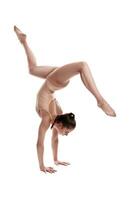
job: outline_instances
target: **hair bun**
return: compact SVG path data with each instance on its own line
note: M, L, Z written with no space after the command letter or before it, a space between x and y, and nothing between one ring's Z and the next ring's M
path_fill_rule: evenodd
M75 118L75 115L73 113L69 113L69 117L73 119Z

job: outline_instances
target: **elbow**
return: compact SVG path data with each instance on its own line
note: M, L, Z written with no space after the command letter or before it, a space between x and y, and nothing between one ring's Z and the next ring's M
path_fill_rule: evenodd
M44 144L40 142L37 142L36 145L37 148L43 148L44 146Z
M52 138L52 142L54 143L58 143L58 138L56 137L54 138Z
M58 145L58 139L53 139L51 142L52 146Z

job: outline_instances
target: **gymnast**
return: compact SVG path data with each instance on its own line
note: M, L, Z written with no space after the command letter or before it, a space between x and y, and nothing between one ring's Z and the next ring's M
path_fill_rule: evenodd
M95 98L97 102L98 107L102 109L107 115L114 117L116 116L116 113L103 97L100 93L96 85L91 72L89 66L86 61L81 61L67 64L62 66L37 66L36 60L34 55L27 42L27 36L21 30L14 26L14 30L20 42L24 48L27 57L29 73L32 75L45 79L45 81L41 87L37 95L36 106L36 110L41 119L41 123L40 123L38 131L37 148L37 153L39 164L40 170L44 172L54 173L57 171L51 167L47 167L44 163L43 159L44 153L44 141L46 133L50 126L52 130L52 148L54 163L57 165L63 165L67 166L71 163L63 162L58 160L58 134L65 135L67 136L71 131L73 131L76 125L75 115L72 113L63 113L62 109L54 95L54 92L67 86L71 78L79 74L82 81L85 87L92 93Z

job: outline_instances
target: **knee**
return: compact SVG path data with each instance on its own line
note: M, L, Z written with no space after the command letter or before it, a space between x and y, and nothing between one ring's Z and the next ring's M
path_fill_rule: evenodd
M84 66L88 66L88 63L86 61L82 61L82 65Z
M35 71L35 68L33 66L29 66L29 73L32 75L34 75Z
M82 71L85 67L86 69L88 65L86 61L81 61L80 64L80 68Z

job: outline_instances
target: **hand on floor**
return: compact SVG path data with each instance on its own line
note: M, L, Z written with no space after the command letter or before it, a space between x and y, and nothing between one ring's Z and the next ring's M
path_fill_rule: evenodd
M46 173L46 172L51 173L55 173L57 171L55 170L51 167L44 167L44 166L40 168L40 170Z
M71 164L68 162L58 161L54 161L55 165L63 165L66 166Z

